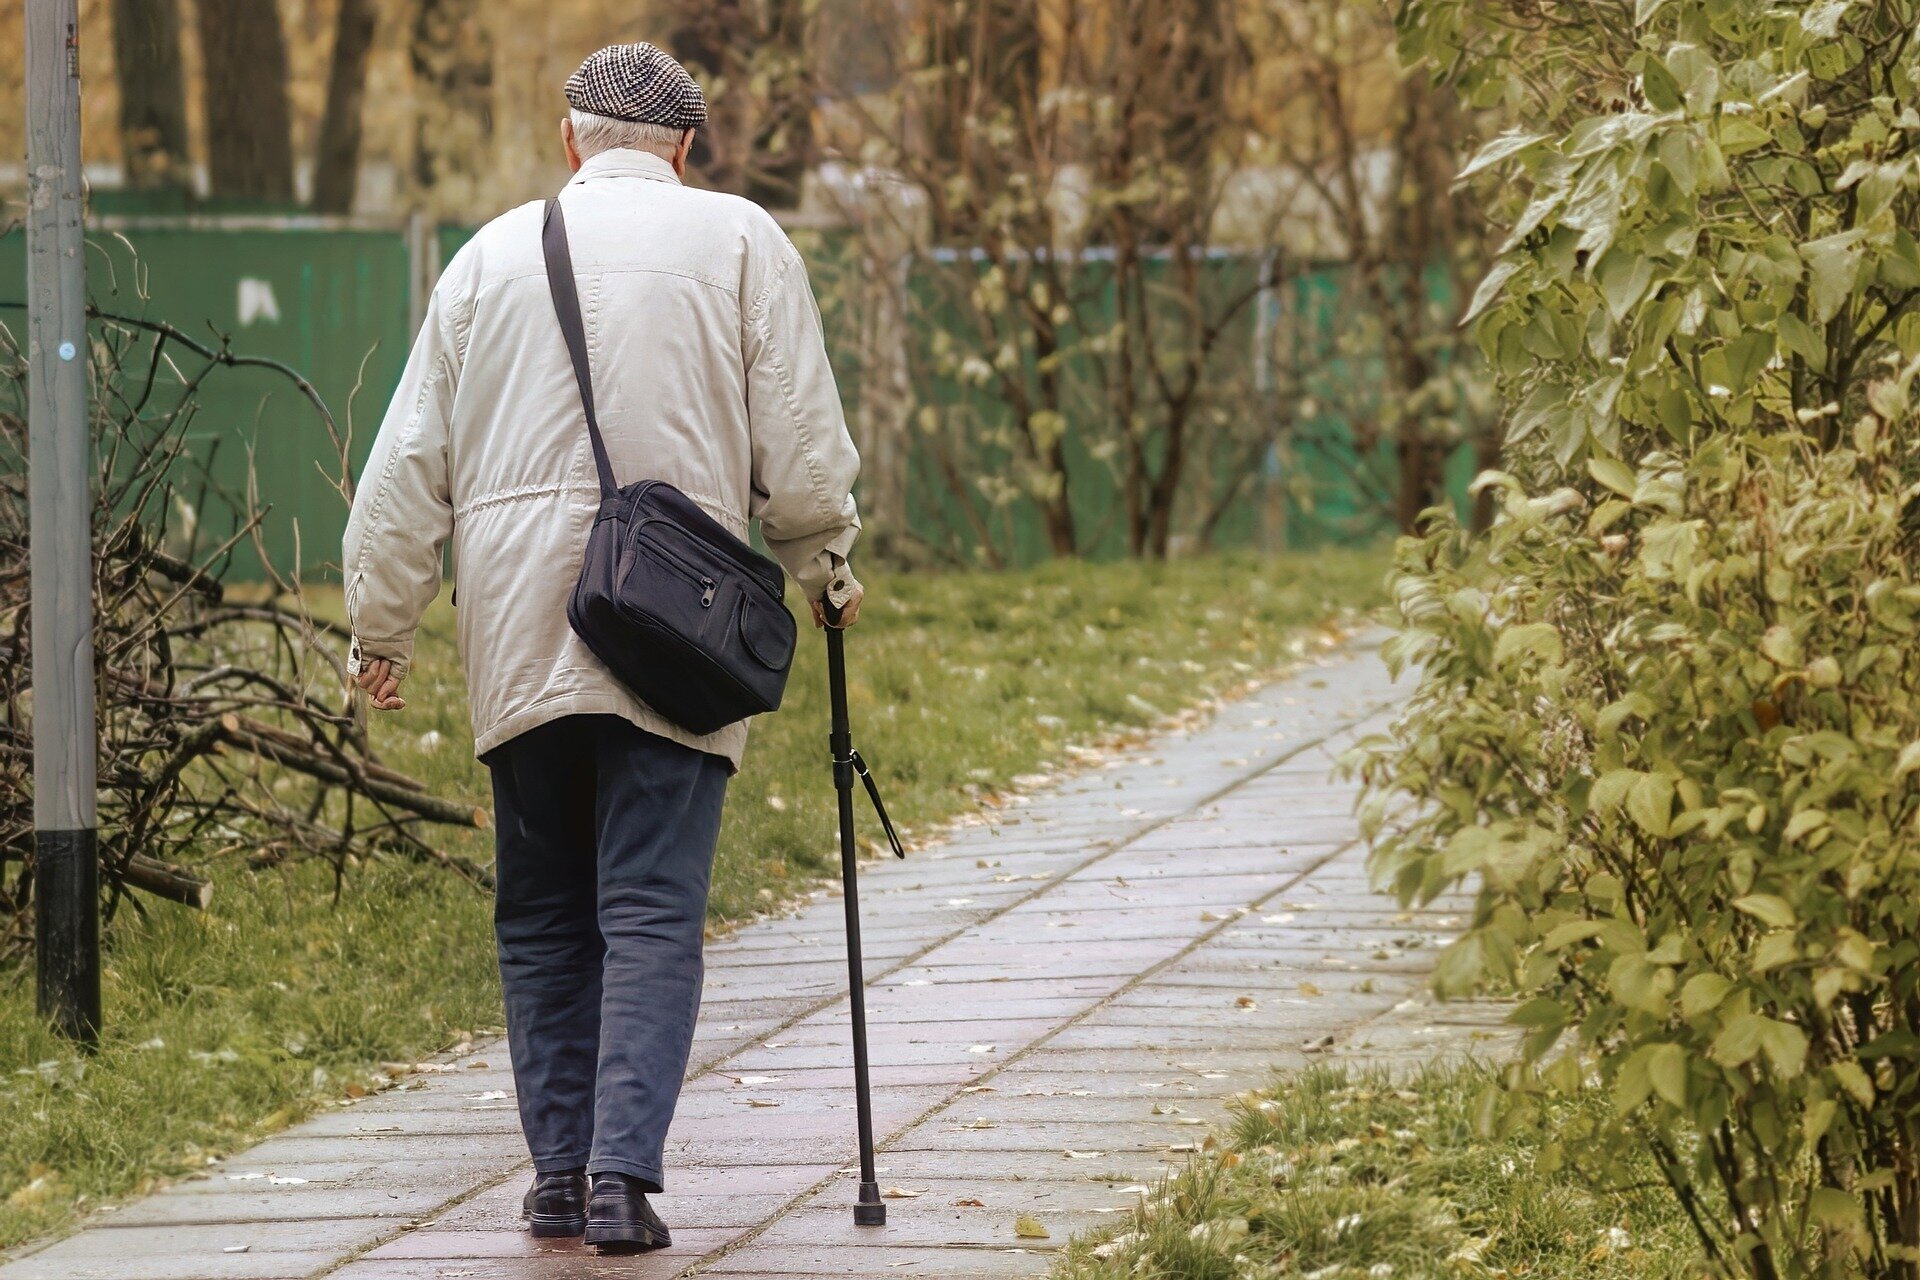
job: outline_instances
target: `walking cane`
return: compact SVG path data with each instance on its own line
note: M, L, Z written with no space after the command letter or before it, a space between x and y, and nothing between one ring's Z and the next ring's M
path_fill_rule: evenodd
M850 1004L860 1158L860 1184L853 1218L858 1226L884 1226L887 1209L880 1195L876 1177L857 886L857 862L853 820L853 783L856 772L865 785L895 856L905 858L905 852L885 809L870 771L852 744L847 701L843 630L839 626L841 610L828 599L825 603L831 714L830 752L837 796L850 990Z

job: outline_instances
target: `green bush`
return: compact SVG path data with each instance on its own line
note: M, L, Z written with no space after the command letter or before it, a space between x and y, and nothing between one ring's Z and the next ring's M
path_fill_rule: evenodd
M1446 70L1477 105L1528 121L1490 144L1468 171L1507 178L1489 199L1512 231L1472 310L1509 408L1508 470L1481 478L1502 513L1486 538L1469 542L1444 513L1399 551L1394 589L1405 626L1390 655L1425 672L1409 715L1362 753L1378 875L1410 900L1477 883L1474 925L1442 959L1442 989L1511 984L1528 1037L1522 1059L1480 1103L1483 1124L1516 1126L1542 1114L1542 1095L1605 1091L1611 1105L1562 1130L1552 1151L1606 1180L1649 1151L1720 1275L1920 1277L1920 871L1920 440L1910 399L1920 347L1918 4L1688 0L1519 8L1486 0L1406 0L1402 51Z
M1704 446L1685 461L1655 455L1598 505L1567 489L1536 499L1502 476L1503 517L1478 544L1445 533L1403 546L1396 595L1407 628L1390 644L1393 661L1426 669L1412 712L1369 765L1375 781L1428 802L1380 825L1374 869L1406 898L1428 898L1470 876L1482 885L1472 926L1444 955L1436 978L1446 991L1509 981L1528 997L1513 1016L1530 1030L1506 1122L1528 1116L1528 1090L1610 1090L1614 1107L1561 1130L1557 1150L1582 1154L1603 1177L1629 1146L1649 1146L1717 1261L1759 1275L1845 1275L1857 1250L1891 1269L1895 1245L1913 1244L1920 1086L1907 1066L1920 1043L1920 789L1920 664L1911 659L1920 603L1906 499L1920 466L1916 442L1865 424L1858 446L1821 452L1790 436L1749 447ZM1576 1052L1549 1053L1571 1031Z

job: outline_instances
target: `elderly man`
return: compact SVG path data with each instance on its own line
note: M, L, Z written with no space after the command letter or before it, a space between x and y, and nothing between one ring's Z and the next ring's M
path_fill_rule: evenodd
M443 544L452 537L457 617L477 750L492 774L497 822L497 941L521 1123L535 1166L525 1210L534 1235L579 1235L609 1251L666 1247L670 1235L646 1199L664 1188L663 1147L688 1058L702 982L702 927L725 786L745 746L744 721L698 736L640 702L571 632L566 607L600 498L583 412L542 259L542 204L532 202L492 220L448 264L363 473L343 548L354 679L380 710L400 710L414 632L441 583ZM860 527L850 489L858 472L802 259L771 217L745 200L682 186L688 152L706 110L700 89L677 62L649 44L611 46L588 58L568 81L561 141L574 176L561 192L601 429L619 484L665 479L737 537L757 518L765 541L823 620L829 592L843 626L856 618L862 593L844 563Z

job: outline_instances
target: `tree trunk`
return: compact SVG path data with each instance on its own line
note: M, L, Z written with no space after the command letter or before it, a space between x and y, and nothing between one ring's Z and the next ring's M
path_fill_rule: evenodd
M1404 417L1396 433L1395 446L1398 480L1395 497L1395 518L1397 529L1402 533L1417 533L1421 526L1421 514L1436 502L1436 484L1434 449L1426 434L1424 421L1415 414Z
M312 205L319 212L344 214L351 211L357 182L368 60L374 36L376 15L373 0L340 0L325 108L318 141Z
M494 76L491 37L481 17L479 0L417 0L409 41L409 56L419 108L415 114L414 181L420 192L432 194L439 205L450 205L465 199L462 183L488 161L491 143Z
M1499 468L1503 459L1504 445L1504 432L1502 423L1496 416L1481 423L1474 439L1476 474ZM1491 527L1495 514L1495 489L1488 487L1480 491L1474 498L1471 514L1470 531L1481 534Z
M1040 501L1050 550L1057 557L1068 558L1076 556L1079 551L1074 519L1065 483L1067 470L1063 444L1056 444L1047 452L1046 459L1050 474L1060 479L1059 492L1043 496Z
M1394 206L1389 230L1398 274L1396 296L1391 297L1383 279L1375 277L1388 321L1388 339L1397 373L1396 390L1405 402L1422 398L1435 374L1434 362L1421 350L1422 339L1433 327L1428 271L1453 253L1453 168L1446 140L1447 103L1429 88L1424 77L1411 74L1402 80L1399 93L1399 120L1393 136L1403 196ZM1401 532L1417 532L1422 511L1445 501L1441 430L1422 413L1405 413L1396 429L1396 453L1401 472L1395 503L1395 517Z
M862 255L863 291L859 330L860 388L855 417L861 460L861 507L870 514L873 531L885 538L903 538L908 528L907 491L911 425L914 401L908 343L911 332L907 281L908 261L903 247L898 257L885 251L894 247L893 239L879 239L879 251ZM863 211L869 217L885 218L888 214Z
M812 87L807 47L806 0L767 0L769 11L767 37L755 55L762 61L768 84L767 99L761 106L749 163L747 197L768 208L791 209L800 204L804 176L813 158Z
M120 95L120 126L126 187L140 189L187 186L190 178L185 90L182 67L178 0L114 0L112 9L115 59Z
M196 0L203 67L203 98L206 127L210 194L215 198L285 202L293 199L293 171L286 43L277 6L267 0Z
M708 91L709 122L698 131L688 162L689 169L706 188L746 195L749 182L749 155L753 142L747 105L750 70L743 45L752 40L753 18L742 0L674 0L670 10L672 27L667 48Z

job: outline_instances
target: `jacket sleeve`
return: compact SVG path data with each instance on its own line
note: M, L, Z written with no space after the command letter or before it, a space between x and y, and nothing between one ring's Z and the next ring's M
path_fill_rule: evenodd
M353 637L348 670L356 674L373 659L388 659L401 677L410 669L413 635L439 589L442 576L442 549L453 525L447 457L451 408L463 354L455 321L456 303L444 279L431 298L425 320L380 428L355 493L343 545L346 608Z
M851 490L859 470L859 457L849 433L825 345L821 317L799 254L781 233L771 272L748 305L743 332L752 456L752 515L760 519L765 542L810 600L820 597L849 554L861 526Z

